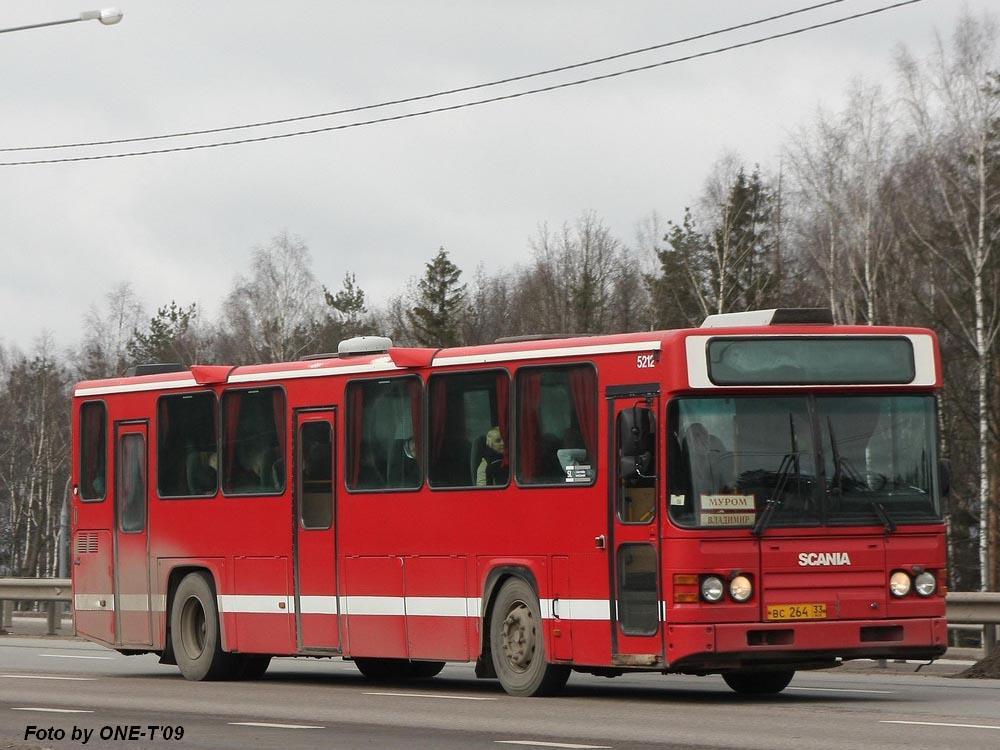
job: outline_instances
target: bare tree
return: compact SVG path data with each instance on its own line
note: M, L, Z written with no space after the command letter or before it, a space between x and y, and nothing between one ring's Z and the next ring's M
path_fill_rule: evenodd
M616 318L613 303L616 286L622 283L622 272L631 266L637 274L636 262L595 212L591 211L581 215L574 224L564 223L559 232L554 233L545 225L540 226L531 243L533 262L519 272L517 284L524 299L530 300L529 307L521 306L521 327L532 332L565 332L588 333L607 332L618 328L621 322Z
M233 288L224 303L221 327L223 334L223 356L237 363L288 361L299 357L308 350L317 334L317 321L321 319L323 310L322 291L311 270L311 258L308 248L301 239L283 232L253 251L249 276L236 276Z
M145 314L143 306L130 282L119 282L106 294L103 309L93 304L86 315L83 342L77 357L77 367L82 378L102 378L122 375L129 364L128 344L136 330L145 324Z

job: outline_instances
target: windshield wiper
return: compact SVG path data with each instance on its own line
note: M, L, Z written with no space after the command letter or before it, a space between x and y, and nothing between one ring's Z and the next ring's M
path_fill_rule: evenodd
M790 436L790 452L784 455L777 471L775 486L771 495L766 502L764 509L756 521L751 531L754 536L760 537L768 525L775 511L781 507L784 499L784 493L793 470L801 478L799 452L797 448L797 443L793 415L789 412Z
M868 503L884 526L887 534L893 533L896 529L896 525L883 505L873 497L869 497Z
M872 491L847 458L840 455L839 448L833 429L832 420L828 415L828 430L834 464L834 474L831 481L839 493L843 493L844 478L847 477L853 485L852 489L867 496L867 502L884 527L888 535L896 530L896 525L883 505L872 496Z

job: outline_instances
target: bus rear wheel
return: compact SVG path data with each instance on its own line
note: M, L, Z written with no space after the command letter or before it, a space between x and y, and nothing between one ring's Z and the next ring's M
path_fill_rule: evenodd
M723 674L723 679L730 688L739 694L750 695L763 695L780 693L787 687L795 674L795 670L776 670L778 671L734 673Z
M357 668L367 679L374 681L384 681L426 679L432 678L441 672L445 665L444 661L411 661L406 659L384 658L356 657L354 661Z
M182 580L175 591L171 608L171 640L174 656L181 673L186 679L194 681L232 679L237 663L234 656L222 650L219 616L214 591L207 576L202 573L190 573Z
M511 695L524 697L550 695L562 689L570 674L570 666L546 663L543 627L537 595L525 581L519 578L510 578L502 585L492 608L490 624L490 646L494 668L504 690Z

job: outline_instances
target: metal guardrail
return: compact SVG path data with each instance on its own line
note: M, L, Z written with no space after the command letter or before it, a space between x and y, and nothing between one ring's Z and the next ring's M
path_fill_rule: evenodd
M0 634L6 634L5 628L11 627L12 610L11 604L16 601L39 601L47 603L48 635L55 635L61 610L57 603L72 601L71 579L0 578Z
M946 596L946 614L949 624L962 625L976 625L982 628L982 646L984 655L990 655L997 647L997 626L1000 622L1000 592L949 592Z
M949 623L957 625L976 625L982 628L983 651L988 654L997 647L997 626L1000 622L1000 592L949 592L946 596L946 612ZM4 603L0 610L0 635L4 632L3 628L9 625L7 601L48 601L48 622L49 634L55 634L57 622L57 602L72 602L71 579L0 578L0 600Z

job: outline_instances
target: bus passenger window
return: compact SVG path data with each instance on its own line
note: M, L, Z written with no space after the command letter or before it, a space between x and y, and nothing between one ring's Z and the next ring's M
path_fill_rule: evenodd
M106 494L106 450L106 406L100 402L88 402L81 405L79 430L80 440L79 486L80 498L85 501L96 501L103 500Z
M301 500L300 514L303 527L309 529L328 529L332 522L333 490L332 455L333 457L332 432L329 422L324 421L303 423L300 432L300 494Z
M222 487L225 494L279 494L285 489L285 401L283 392L276 388L224 392L222 400L223 429L222 452L222 464L223 468Z
M141 532L145 528L146 506L146 485L145 470L146 464L145 441L142 435L133 433L122 436L118 453L118 467L119 485L117 489L120 517L119 521L121 532Z
M517 375L517 413L518 437L516 473L520 485L553 485L592 484L596 476L597 456L597 390L596 373L590 365L521 369Z
M419 378L405 377L375 381L356 381L349 384L347 390L347 487L355 490L417 489L423 482L422 458L421 401L422 390Z
M429 453L428 483L435 488L507 486L509 474L509 459L506 446L509 436L509 377L505 371L493 371L434 376L429 383Z
M160 397L157 410L157 484L159 497L202 497L215 495L218 485L218 444L216 398L210 391Z

